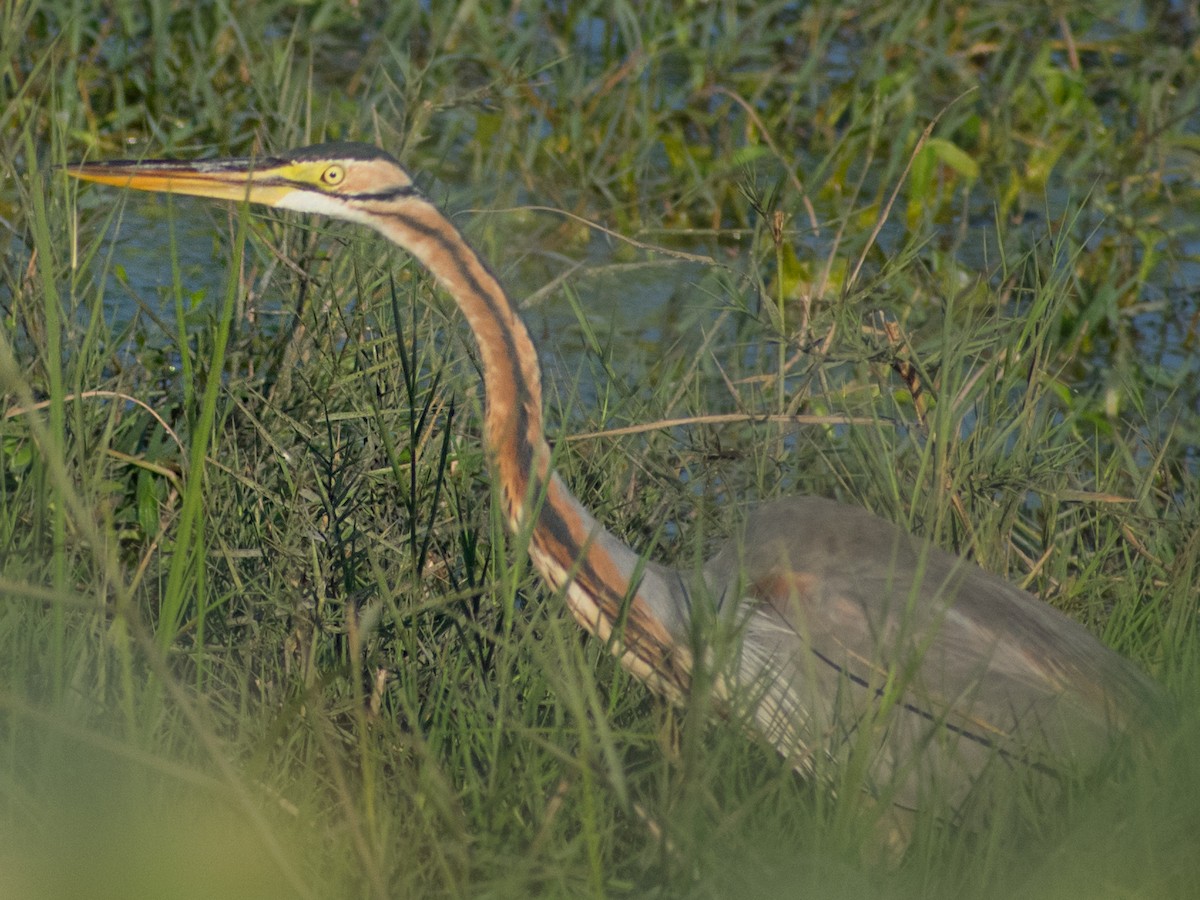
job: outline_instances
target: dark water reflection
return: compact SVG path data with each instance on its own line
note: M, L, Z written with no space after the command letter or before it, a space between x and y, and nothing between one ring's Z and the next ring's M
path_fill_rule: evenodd
M580 411L604 407L606 391L629 396L683 369L670 364L674 355L693 353L712 328L734 329L737 315L757 303L740 272L739 250L694 242L685 249L721 259L717 267L635 251L604 236L558 251L514 214L496 213L478 223L459 218L490 258L520 306L541 353L548 395L571 399ZM1173 243L1131 304L1116 305L1092 331L1086 355L1068 376L1078 390L1103 392L1112 378L1136 381L1138 400L1149 418L1190 446L1200 444L1196 414L1200 412L1200 287L1200 239L1180 238L1193 232L1183 209L1162 227L1163 240ZM176 329L172 265L177 264L184 295L197 324L213 312L226 291L229 248L237 214L202 200L151 197L131 193L125 197L124 212L108 233L113 264L123 270L124 280L110 273L105 306L113 324L122 328L144 309L139 322L150 342L167 339L151 324L155 316ZM960 242L953 254L963 271L990 272L999 256L982 212L970 232L979 238ZM286 321L293 300L268 293L258 309L260 322ZM322 257L338 251L335 241L353 238L355 230L340 224L322 239ZM1130 240L1101 225L1093 230L1087 245ZM1033 214L1023 227L1044 233L1056 211L1047 209L1046 219ZM880 245L904 240L896 227L880 234ZM818 268L821 250L799 245L799 253L812 252ZM1062 197L1058 214L1069 208L1069 198ZM1187 455L1195 469L1196 454Z

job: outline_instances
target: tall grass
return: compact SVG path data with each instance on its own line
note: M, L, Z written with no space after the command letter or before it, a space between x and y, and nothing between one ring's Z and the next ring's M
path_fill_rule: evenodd
M1115 7L1061 16L1017 6L846 9L773 4L361 7L259 3L235 16L222 5L118 4L107 18L47 1L4 8L2 149L4 242L0 382L0 894L7 896L776 896L1189 896L1197 880L1197 523L1194 251L1188 209L1197 72L1176 39L1193 25L1152 9L1134 23ZM702 696L683 710L660 704L579 631L530 572L523 539L504 533L480 448L477 362L459 321L418 270L379 240L348 227L189 204L147 207L157 218L210 217L225 288L200 298L172 240L159 275L131 271L118 236L130 197L72 186L52 166L83 155L272 149L340 134L379 140L404 156L521 297L543 351L556 459L583 501L631 544L682 566L702 560L752 502L792 491L838 496L968 555L1064 608L1164 682L1180 706L1155 759L1045 817L1016 817L983 834L954 833L926 821L901 859L879 856L880 811L858 794L805 783L733 722L714 721ZM669 311L634 327L646 275Z

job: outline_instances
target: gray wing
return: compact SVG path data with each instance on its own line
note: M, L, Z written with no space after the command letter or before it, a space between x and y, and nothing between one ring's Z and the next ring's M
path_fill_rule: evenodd
M868 512L817 498L797 498L765 505L706 568L707 587L725 612L732 612L741 636L737 681L761 731L802 769L818 772L828 760L845 770L847 759L861 752L865 787L904 807L938 806L962 808L992 770L1016 770L1037 776L1074 776L1088 771L1109 754L1120 735L1139 730L1160 701L1158 687L1124 658L1102 645L1082 626L1026 592L964 560L918 540Z

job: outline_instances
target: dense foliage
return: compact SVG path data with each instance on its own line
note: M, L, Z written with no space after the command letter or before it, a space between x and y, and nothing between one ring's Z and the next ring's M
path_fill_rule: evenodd
M1197 762L1200 384L1196 230L1200 25L1185 5L677 3L182 3L108 4L104 12L45 0L3 5L0 84L0 890L4 896L309 896L552 895L1189 896L1200 876ZM355 228L70 185L55 165L83 157L265 153L328 138L368 139L401 157L520 295L543 356L551 434L564 475L590 508L633 545L685 566L707 554L749 503L784 492L814 492L868 507L1046 596L1165 682L1183 712L1157 767L1126 774L1048 819L1016 816L985 835L956 834L927 822L903 857L882 859L869 799L801 781L732 722L712 722L703 696L683 711L658 702L577 631L497 519L479 436L478 367L460 321L407 259Z

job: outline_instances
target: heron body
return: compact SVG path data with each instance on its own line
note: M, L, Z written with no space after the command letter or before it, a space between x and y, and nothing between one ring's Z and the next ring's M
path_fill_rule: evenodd
M249 202L347 220L374 228L428 269L461 310L479 347L486 397L484 438L510 530L529 530L533 564L584 628L609 645L631 672L673 701L686 695L697 665L717 665L718 700L766 737L798 770L822 773L861 751L869 759L861 785L903 810L936 807L939 814L956 819L997 769L1052 779L1084 772L1103 759L1121 735L1138 731L1159 699L1159 687L1080 625L1023 590L860 509L817 498L798 498L765 504L700 572L678 571L649 561L599 524L554 472L543 426L539 364L530 336L493 272L391 156L366 144L334 143L305 148L276 157L188 162L165 160L97 162L72 167L72 176L107 184ZM704 632L711 626L733 637L722 663Z

